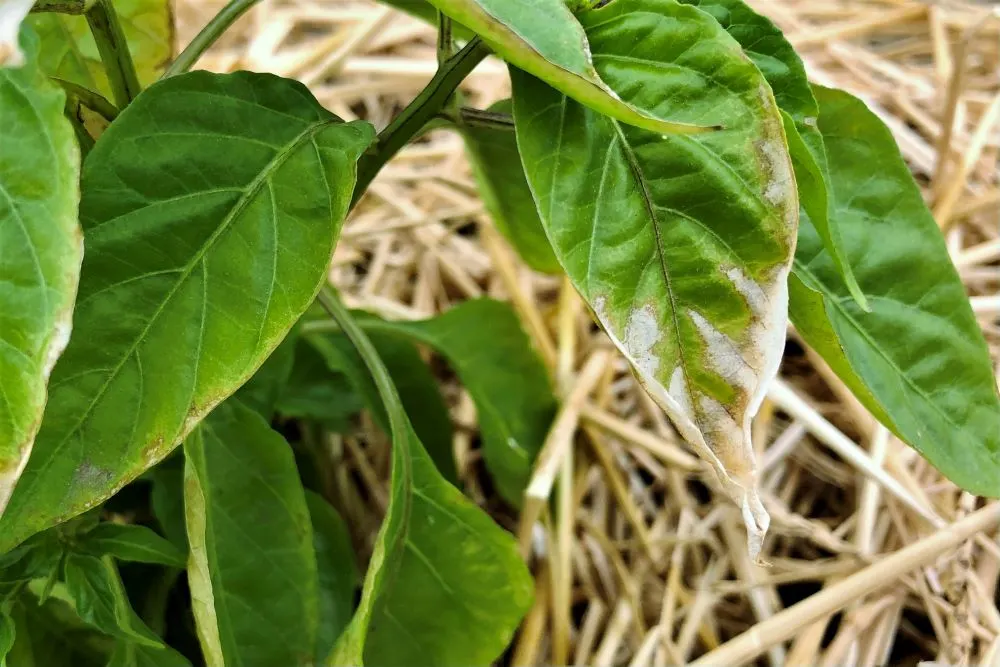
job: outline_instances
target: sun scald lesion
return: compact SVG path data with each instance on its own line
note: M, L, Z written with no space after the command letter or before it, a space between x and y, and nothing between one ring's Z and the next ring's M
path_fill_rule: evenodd
M748 521L751 551L759 548L768 520L755 491L756 470L749 428L783 352L787 313L786 281L794 250L799 210L796 187L780 113L766 81L740 47L709 15L671 0L618 0L604 8L588 10L580 18L588 35L598 73L630 103L652 108L675 121L720 124L723 130L691 136L667 136L630 126L563 97L563 114L532 113L530 126L515 118L530 183L548 185L554 194L541 214L556 255L592 308L598 321L631 364L639 382L669 415L684 438L710 463ZM559 94L514 76L515 107L555 109ZM564 155L599 155L607 159L600 170L580 170L580 164L545 159L544 147L556 143Z

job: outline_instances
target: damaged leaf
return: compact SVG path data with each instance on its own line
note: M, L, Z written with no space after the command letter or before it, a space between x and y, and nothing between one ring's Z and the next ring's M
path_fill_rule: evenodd
M617 0L602 8L580 13L599 74L629 102L680 122L723 125L722 131L693 136L664 136L626 125L583 106L522 71L513 71L516 131L528 180L558 259L609 335L630 361L640 382L671 418L679 431L714 467L727 491L741 508L748 529L749 549L756 558L769 521L756 492L756 472L749 426L780 363L786 328L786 280L795 244L798 204L779 111L768 84L736 43L708 14L670 0Z

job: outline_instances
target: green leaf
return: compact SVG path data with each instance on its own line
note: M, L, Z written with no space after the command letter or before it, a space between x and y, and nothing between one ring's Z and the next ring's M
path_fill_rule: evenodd
M780 363L786 327L786 279L794 248L798 207L779 111L764 79L735 42L713 19L697 9L668 0L617 0L602 8L581 13L598 71L628 99L670 118L725 125L725 130L691 137L663 136L627 126L575 103L522 71L513 71L516 131L527 176L557 257L605 330L630 361L640 382L671 418L680 432L714 467L747 521L750 552L757 554L768 520L757 496L750 424Z
M51 76L70 81L109 96L111 91L99 53L85 17L56 13L33 14L27 21L42 38L41 67ZM124 32L140 83L145 86L154 83L164 71L173 54L174 30L169 0L115 0L114 5Z
M145 626L132 609L117 569L109 558L103 558L69 551L64 562L64 576L67 589L81 619L110 636L156 648L163 647L162 641Z
M393 379L405 410L418 437L442 475L451 483L457 483L457 472L454 459L453 430L448 410L435 379L412 343L396 336L372 335L372 341ZM377 389L351 342L343 334L323 337L313 335L308 339L323 356L331 370L344 373L365 402L377 424L386 432L390 432L390 421Z
M786 113L785 130L796 178L801 205L814 222L827 250L836 259L838 268L852 295L865 310L867 304L843 252L844 243L837 219L829 214L827 161L822 138L816 125L819 108L810 88L803 63L780 29L769 19L755 12L741 0L680 0L711 14L740 45L764 76L773 91L778 106Z
M175 650L168 646L157 648L120 641L116 645L106 667L191 667L191 663L182 655Z
M186 565L186 556L166 539L147 527L138 525L127 525L104 522L82 536L78 543L78 548L88 553L99 556L108 555L120 560L164 565L184 569Z
M317 567L310 516L290 446L257 413L235 400L221 404L185 442L185 501L191 560L188 573L199 639L209 667L244 664L287 666L312 664L318 618Z
M349 381L343 374L331 372L323 356L308 340L300 339L296 345L293 365L290 377L277 403L277 410L283 417L306 419L314 421L333 432L346 432L349 428L351 418L363 409L363 402Z
M298 339L298 334L294 329L270 355L251 378L236 392L235 397L245 405L257 411L268 421L272 418L278 402L288 383L292 372Z
M32 456L0 525L0 554L36 531L96 505L169 453L204 415L249 379L309 305L323 279L354 186L356 159L373 137L368 123L344 123L324 110L301 84L273 76L243 72L226 75L196 72L159 82L140 95L106 131L84 167L81 213L87 247L74 321L76 332L50 382L50 398Z
M383 4L385 4L402 11L413 17L424 21L432 25L437 25L438 17L438 10L426 0L378 0ZM470 40L475 34L464 26L453 22L452 32L454 37L461 40Z
M149 472L149 477L152 482L151 507L161 531L176 548L184 554L188 551L183 499L183 481L184 473L182 456L174 456L159 464Z
M0 556L0 602L2 602L2 591L10 585L23 583L35 579L47 579L59 573L55 570L59 567L66 546L59 540L55 530L49 530L34 536L6 554Z
M64 95L37 67L38 40L26 31L22 38L27 63L19 68L0 68L0 194L0 382L4 399L0 403L0 516L28 459L46 402L46 385L54 365L68 342L83 250L82 238L77 219L78 185L80 158L72 129L63 115Z
M339 636L349 623L354 610L354 597L361 579L347 526L336 510L319 495L306 490L306 499L311 519L318 576L319 609L317 633L316 661L319 665L325 656L329 654Z
M637 104L611 81L605 82L595 68L583 29L563 0L429 0L436 8L476 33L506 61L544 80L554 87L584 104L621 121L659 133L688 134L708 132L716 128L693 122L668 119L655 111L654 107Z
M485 462L503 498L514 506L520 506L537 455L543 444L557 409L557 403L544 364L535 352L516 315L509 304L487 299L466 302L435 318L419 322L387 321L371 316L359 315L359 321L366 330L408 336L435 349L447 360L467 389L477 408Z
M553 253L540 220L523 171L514 132L484 127L464 126L461 129L479 189L479 193L497 228L507 239L531 268L542 272L556 274L561 273L561 268ZM490 112L511 113L512 106L511 100L502 100L489 107Z
M14 620L4 609L0 609L0 667L8 667L7 657L14 644L16 636L16 630Z
M842 91L815 87L821 109L819 127L826 143L833 186L833 209L844 233L846 253L872 308L868 314L859 309L837 279L836 269L813 226L803 218L795 261L795 274L802 284L792 286L790 312L798 331L830 364L872 413L955 483L976 495L1000 496L1000 403L987 347L938 228L886 127L862 102Z
M372 667L387 665L488 665L500 655L532 601L532 578L519 557L514 539L441 477L413 430L385 368L372 345L342 306L335 304L337 319L361 353L378 387L390 419L393 443L390 503L374 549L358 611L326 661L327 665L362 664Z
M26 592L16 601L11 610L16 629L16 638L8 656L8 667L53 667L57 665L69 665L73 667L105 667L111 642L110 638L84 624L70 603L57 597L52 597L42 603Z

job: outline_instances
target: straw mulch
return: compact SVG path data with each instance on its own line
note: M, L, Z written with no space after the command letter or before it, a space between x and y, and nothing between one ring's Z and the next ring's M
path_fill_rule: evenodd
M465 300L486 295L512 302L567 398L547 448L555 455L541 475L557 475L558 520L545 516L533 529L493 495L477 449L475 412L461 387L442 375L457 427L456 448L466 492L527 543L537 581L537 600L504 660L511 664L668 665L701 659L707 664L914 664L921 662L1000 665L998 507L973 515L986 502L963 494L877 424L791 331L782 374L754 425L765 499L774 523L765 547L766 568L749 563L739 514L643 393L562 280L530 273L494 231L479 199L457 135L437 131L401 153L383 172L345 226L330 276L351 303L391 318L424 319ZM996 359L1000 358L1000 130L1000 13L983 4L904 0L758 0L754 6L780 24L805 58L812 80L860 95L890 125L940 224ZM208 69L269 71L303 80L326 106L344 118L366 118L380 128L425 85L435 69L435 30L395 11L364 0L263 0L199 65ZM353 529L360 556L366 559L386 502L387 442L373 428L370 435L330 439L339 474L340 507ZM503 64L488 59L465 85L469 103L483 108L509 92ZM179 0L175 13L182 45L223 4L219 1Z

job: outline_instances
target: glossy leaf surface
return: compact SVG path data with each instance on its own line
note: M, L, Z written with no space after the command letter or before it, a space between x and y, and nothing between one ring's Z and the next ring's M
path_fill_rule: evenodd
M790 313L798 331L829 363L876 416L956 483L974 494L1000 496L1000 403L988 351L942 237L887 128L862 102L844 92L817 87L815 91L821 107L819 126L827 148L833 187L833 210L842 223L848 256L871 307L871 313L861 311L838 281L836 271L814 228L804 219L795 260L795 274L802 284L793 285Z
M561 273L561 268L551 249L525 178L513 131L483 127L463 126L461 129L479 189L479 193L495 225L530 267L546 273ZM511 100L502 100L489 107L490 111L509 114L512 110Z
M0 68L0 196L0 386L3 398L0 402L0 512L1 516L31 451L46 401L46 385L54 365L68 342L83 250L82 237L77 220L80 158L71 127L63 115L64 95L37 67L38 41L28 34L23 39L27 62L20 68Z
M359 608L326 664L364 664L368 666L428 664L439 665L487 665L497 658L509 642L516 627L532 602L532 581L519 556L513 538L442 478L414 432L386 371L366 337L354 326L346 332L361 350L383 398L392 426L392 471L390 503L370 563ZM359 366L350 372L363 373L365 369Z
M185 440L185 508L190 555L188 573L199 639L208 666L249 664L290 666L312 664L318 614L317 569L310 515L290 446L253 410L234 400L221 405Z
M557 407L556 400L544 366L521 327L519 319L509 304L487 299L466 302L432 319L417 322L389 321L359 314L359 321L366 330L408 336L433 348L449 362L475 403L483 441L483 457L501 495L514 506L520 506L537 455L551 426Z
M49 75L76 83L109 97L111 92L97 47L84 16L55 13L31 15L27 22L38 32L42 40L42 67ZM169 0L115 0L114 6L126 38L139 80L142 85L150 85L159 78L172 56L174 36L172 19Z
M767 84L736 43L712 18L692 7L667 0L617 0L600 9L581 13L599 73L627 98L673 119L725 125L725 130L691 137L663 136L627 126L577 104L533 77L514 71L515 122L526 173L556 255L606 331L631 362L640 382L671 418L680 432L714 467L747 521L751 553L757 554L768 520L757 496L749 425L780 362L786 326L786 279L795 243L798 205L779 112Z
M506 61L541 78L557 89L587 105L624 122L662 133L691 134L711 131L713 127L667 118L657 113L653 106L643 106L628 98L611 81L605 82L595 68L583 29L563 0L429 0L436 8L476 33Z
M242 73L224 75L196 72L163 80L140 95L109 128L90 155L84 168L81 216L87 247L74 322L76 332L52 378L48 408L30 461L0 523L0 553L34 532L94 506L170 452L203 416L249 378L307 308L323 279L354 185L356 159L373 135L367 123L344 123L324 110L302 85L269 75Z

